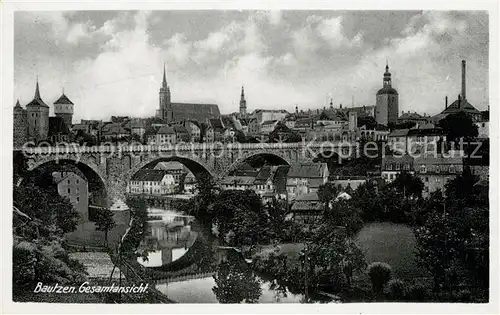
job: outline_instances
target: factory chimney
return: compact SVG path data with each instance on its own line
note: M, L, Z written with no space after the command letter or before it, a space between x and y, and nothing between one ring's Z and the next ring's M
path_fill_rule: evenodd
M466 61L464 60L462 60L462 90L461 92L462 100L466 100Z

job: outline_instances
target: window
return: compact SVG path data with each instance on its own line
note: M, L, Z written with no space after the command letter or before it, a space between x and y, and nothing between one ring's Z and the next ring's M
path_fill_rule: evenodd
M396 164L395 167L396 170L400 170L400 164Z
M70 180L68 178L68 184L70 184Z
M80 198L78 197L76 197L76 201L79 202L80 202Z
M67 190L69 195L71 193L71 189L69 188Z
M425 181L428 182L429 181L429 177L425 177Z

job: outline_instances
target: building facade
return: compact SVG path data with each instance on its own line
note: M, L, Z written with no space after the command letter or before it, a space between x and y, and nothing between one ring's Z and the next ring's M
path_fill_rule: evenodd
M89 206L89 199L88 184L86 179L79 175L75 173L71 172L54 172L52 175L57 186L58 191L61 196L68 198L76 210L80 214L80 218L79 220L80 224L84 222L88 222L89 220L88 210Z
M36 142L42 141L47 139L48 135L49 127L49 107L42 99L40 95L38 80L37 79L34 99L29 103L26 106L28 125L28 140Z
M147 169L142 169L137 172L132 178L127 187L127 192L133 194L159 195L164 195L171 194L175 193L176 189L175 181L173 175L169 174L165 170Z
M61 117L64 121L67 127L71 129L73 122L72 122L74 111L74 103L63 93L59 98L59 99L54 102L54 113L56 117Z

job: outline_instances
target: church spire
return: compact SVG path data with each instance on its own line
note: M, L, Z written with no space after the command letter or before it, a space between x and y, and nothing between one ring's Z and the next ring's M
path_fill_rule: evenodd
M36 80L36 84L35 97L33 98L37 99L41 99L40 95L39 86L38 80L38 76L37 74Z
M166 66L164 62L164 66L163 79L162 86L165 87L167 87L166 72Z
M385 86L391 87L391 73L389 71L388 61L386 59L386 64L384 76L383 81L383 87L387 87Z
M241 93L241 101L244 101L245 99L244 90L244 86L242 86Z

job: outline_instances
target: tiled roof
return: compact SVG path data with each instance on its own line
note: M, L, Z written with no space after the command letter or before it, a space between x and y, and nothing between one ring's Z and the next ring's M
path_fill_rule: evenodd
M175 134L175 132L173 128L169 126L165 125L166 126L161 126L156 133L157 134Z
M442 114L448 114L457 113L461 111L463 111L467 113L480 114L481 112L477 110L474 106L467 101L467 99L457 99L442 112Z
M134 174L131 180L136 181L152 181L157 182L161 181L166 174L167 174L166 171L162 170L152 169L141 169Z
M181 120L192 119L202 121L208 118L215 118L220 116L219 106L215 104L207 104L185 103L171 103L173 114L174 120Z
M59 99L54 102L54 104L70 104L74 105L74 103L63 93Z
M166 125L167 123L162 119L158 117L153 117L150 122L151 125Z
M40 98L34 98L31 102L26 105L26 107L30 107L34 106L41 107L50 107Z
M107 124L102 127L102 131L103 135L118 134L126 134L130 132L119 123L110 123L108 124Z
M263 166L260 170L255 179L254 184L265 184L272 174L272 171L271 166Z
M327 167L326 163L311 163L307 164L291 164L288 174L288 178L321 178L323 175L323 170Z
M225 128L224 127L222 123L221 119L217 118L219 119L209 119L210 126L215 130L213 131L221 131Z
M309 188L319 188L323 183L323 179L321 178L312 178L309 182Z
M323 206L321 202L319 202L319 198L317 194L318 193L313 192L311 193L310 193L298 196L292 206L292 211L301 211L314 210L319 211L323 210Z
M181 125L174 125L173 127L175 132L178 133L184 134L188 134L189 133L185 126Z
M49 137L53 135L62 135L60 134L66 135L70 133L68 127L64 121L62 117L49 117L49 126L48 135Z

